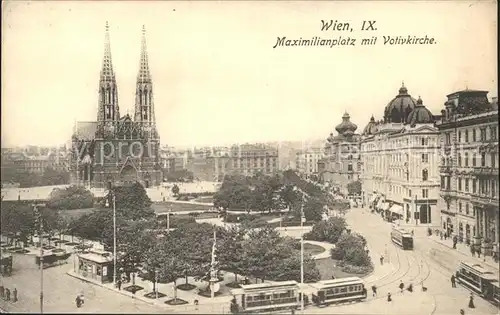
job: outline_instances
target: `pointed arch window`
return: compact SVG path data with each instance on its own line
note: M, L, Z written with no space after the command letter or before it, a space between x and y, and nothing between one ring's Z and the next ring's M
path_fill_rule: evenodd
M428 171L427 169L423 169L422 172L422 181L427 181L428 179Z

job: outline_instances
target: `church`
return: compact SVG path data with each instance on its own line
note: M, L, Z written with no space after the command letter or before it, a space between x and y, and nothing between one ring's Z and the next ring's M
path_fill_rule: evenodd
M132 117L128 114L121 116L118 99L118 88L112 62L109 31L109 26L106 22L104 56L99 78L97 120L89 122L77 122L72 137L72 154L70 168L72 184L83 185L88 187L109 189L114 186L130 185L139 182L146 188L159 185L162 180L162 176L159 152L160 144L160 138L156 127L152 80L149 68L146 44L146 32L143 26L139 71L137 76L134 113Z

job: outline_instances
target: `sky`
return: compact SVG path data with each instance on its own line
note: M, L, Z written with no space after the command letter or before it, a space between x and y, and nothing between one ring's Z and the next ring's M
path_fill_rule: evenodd
M153 79L156 119L162 145L217 145L248 142L289 141L326 138L341 121L342 114L347 110L360 133L372 115L381 120L385 105L396 96L403 80L413 98L421 97L425 105L435 114L439 114L448 94L465 88L487 90L490 97L497 96L497 10L495 1L416 1L262 2L240 1L236 2L202 1L165 2L49 1L24 2L17 1L2 2L2 146L39 145L54 145L69 142L75 121L94 121L97 116L99 71L102 65L105 22L109 21L113 64L117 78L121 114L133 113L136 77L139 67L142 24L146 26L149 64ZM278 37L293 39L319 37L326 39L356 38L355 46L313 47L274 47ZM435 37L434 45L383 45L383 36L402 36ZM354 31L321 31L321 20L333 20L350 24ZM376 31L360 31L363 20L376 21ZM361 38L378 37L376 45L361 45Z

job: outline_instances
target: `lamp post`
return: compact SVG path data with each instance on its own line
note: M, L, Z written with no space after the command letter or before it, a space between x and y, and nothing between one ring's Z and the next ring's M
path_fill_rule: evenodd
M38 207L43 207L46 205L44 204L33 204L33 208L35 215L39 222L39 230L40 252L40 257L39 261L40 269L40 314L43 314L43 286L44 288L43 281L43 228L43 218L41 213L38 209Z
M114 191L110 190L110 194L112 195L113 218L113 284L116 285L116 270L117 264L116 235L116 197ZM109 206L109 202L110 201L106 200L106 206L110 207Z
M300 259L301 263L301 313L304 314L304 294L303 290L304 280L304 235L303 224L305 220L304 211L304 200L305 196L303 195L302 199L301 210L301 255Z

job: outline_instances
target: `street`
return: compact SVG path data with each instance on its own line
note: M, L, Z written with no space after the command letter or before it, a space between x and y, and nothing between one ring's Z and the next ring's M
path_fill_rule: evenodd
M398 285L401 280L406 285L413 282L414 293L404 292L406 301L406 296L415 296L415 299L409 299L407 303L401 302L407 309L418 309L423 302L421 297L431 297L434 306L430 314L442 315L451 314L459 314L460 309L464 309L466 314L498 314L498 309L488 302L475 295L475 309L468 309L468 303L469 291L459 285L455 288L451 287L450 278L458 265L465 258L462 254L442 246L431 240L426 236L420 236L416 235L414 241L415 247L414 251L405 251L393 245L390 238L391 224L381 219L380 215L371 213L368 209L359 209L353 208L346 216L347 221L353 230L365 236L371 249L376 251L385 256L385 261L394 264L396 272L380 279L367 279L367 286L370 287L374 283L378 286L379 296L384 299L389 291L393 296L393 303L398 303ZM422 281L427 290L426 294L420 291ZM373 264L381 264L378 260ZM415 294L419 290L419 295Z
M51 313L162 313L174 313L168 310L133 299L101 287L90 284L66 275L66 271L71 268L72 258L70 257L65 265L44 269L44 312ZM1 285L12 290L17 287L19 301L15 303L5 301L0 298L0 308L10 312L19 312L40 313L40 271L35 262L35 256L14 254L13 276L1 278ZM77 308L75 304L76 294L83 292L85 297L85 303L82 308Z

